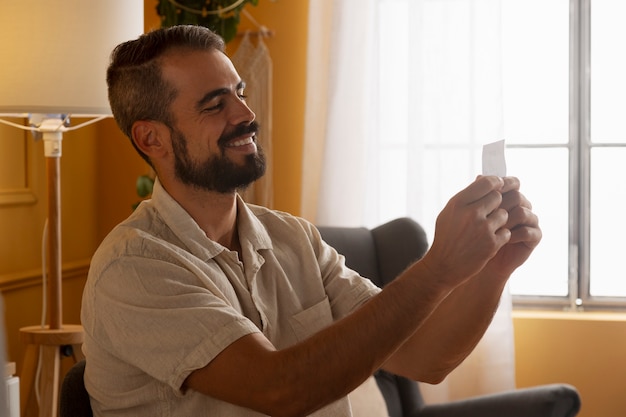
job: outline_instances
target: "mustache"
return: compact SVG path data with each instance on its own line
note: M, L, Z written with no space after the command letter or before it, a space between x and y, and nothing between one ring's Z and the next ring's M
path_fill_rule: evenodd
M241 124L236 126L232 131L224 133L218 140L218 146L224 146L227 142L240 136L243 136L252 133L256 136L259 130L259 124L255 121L248 124Z

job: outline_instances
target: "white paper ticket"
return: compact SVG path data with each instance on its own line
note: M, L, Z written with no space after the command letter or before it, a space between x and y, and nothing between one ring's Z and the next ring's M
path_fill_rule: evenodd
M482 155L482 175L493 175L502 177L506 176L505 145L505 140L500 140L495 142L484 145Z

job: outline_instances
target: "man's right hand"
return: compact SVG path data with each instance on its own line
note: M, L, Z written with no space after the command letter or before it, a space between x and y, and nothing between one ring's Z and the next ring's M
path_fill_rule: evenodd
M438 280L439 284L449 286L450 290L461 284L482 270L489 260L510 240L511 232L506 227L508 216L507 210L499 207L502 201L502 194L515 187L519 187L519 182L495 176L479 176L474 182L451 198L437 218L435 234L432 245L422 262Z

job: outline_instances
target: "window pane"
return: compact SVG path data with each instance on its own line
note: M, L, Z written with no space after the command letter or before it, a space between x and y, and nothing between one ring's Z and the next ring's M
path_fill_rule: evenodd
M626 205L626 189L620 180L626 177L626 148L593 148L591 155L591 181L590 256L590 295L595 296L626 296L626 282L623 265L623 260L626 246L622 238L626 235L626 224L622 219L621 213Z
M511 279L510 289L513 295L568 296L568 223L568 152L566 148L551 148L549 149L507 149L507 174L518 177L521 182L521 191L532 203L534 212L538 215L543 234L542 241L525 264L516 271Z
M618 143L626 143L626 132L623 121L626 114L626 107L623 102L626 95L626 56L623 52L626 47L626 26L624 22L626 15L626 0L593 0L591 4L591 126L591 138L593 142Z
M502 23L504 128L507 143L543 144L552 143L564 143L568 142L569 48L569 0L527 0L525 1L506 1L502 3L503 18Z

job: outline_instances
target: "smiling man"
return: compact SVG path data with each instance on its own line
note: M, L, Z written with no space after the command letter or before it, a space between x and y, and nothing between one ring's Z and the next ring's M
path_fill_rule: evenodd
M179 26L149 33L115 48L107 75L110 104L118 124L157 175L153 196L108 235L94 255L83 297L84 352L87 359L85 378L95 416L351 416L347 394L380 368L418 380L438 383L473 350L489 323L509 275L526 260L542 237L537 221L515 178L480 177L452 198L439 216L434 240L428 253L383 290L345 266L343 257L322 241L316 228L304 219L243 202L237 192L265 173L263 151L257 146L255 116L245 103L244 83L223 50L223 41L203 27Z

